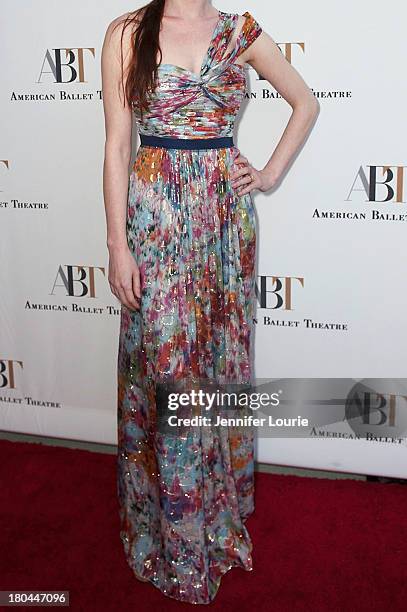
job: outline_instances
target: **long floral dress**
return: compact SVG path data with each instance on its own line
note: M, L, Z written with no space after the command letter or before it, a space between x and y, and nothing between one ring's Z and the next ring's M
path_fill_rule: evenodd
M203 150L173 149L140 145L129 180L127 219L127 241L141 273L141 310L133 311L122 305L118 358L118 450L117 481L122 540L127 561L138 579L150 582L171 598L199 604L209 603L215 597L223 574L234 566L252 570L252 544L244 521L254 510L254 443L252 434L225 428L193 428L184 436L171 435L157 429L156 384L170 375L176 380L192 378L245 382L252 376L252 333L254 301L256 233L254 209L250 193L239 197L229 177L239 152L236 146ZM229 47L239 16L221 11L199 75L173 64L160 64L158 85L147 111L141 116L136 102L132 105L140 134L181 138L211 138L231 135L247 86L245 69L234 61L263 31L250 13L244 13L245 22L231 51Z

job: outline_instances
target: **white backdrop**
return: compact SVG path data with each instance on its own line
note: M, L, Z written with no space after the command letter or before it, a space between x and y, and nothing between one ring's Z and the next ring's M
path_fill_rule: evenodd
M256 373L258 377L356 377L403 378L407 361L407 295L405 278L407 209L404 183L406 87L404 81L406 50L405 21L407 10L400 0L389 0L384 11L378 0L360 2L311 0L274 3L218 0L218 9L240 13L249 10L319 97L321 108L316 126L278 188L271 195L255 194L258 223L258 286L267 288L259 297L256 328ZM4 430L110 443L116 443L116 370L119 306L107 283L108 258L102 191L104 132L100 68L101 47L106 27L113 18L142 4L122 1L73 0L67 4L49 0L25 1L3 0L1 48L2 62L0 168L1 277L0 384L0 420ZM330 439L321 434L312 439L260 439L258 453L259 461L407 477L406 442ZM250 86L236 138L241 151L258 167L264 165L276 145L292 110L268 82L249 69ZM332 426L332 431L350 432L348 425ZM291 282L291 300L286 297Z

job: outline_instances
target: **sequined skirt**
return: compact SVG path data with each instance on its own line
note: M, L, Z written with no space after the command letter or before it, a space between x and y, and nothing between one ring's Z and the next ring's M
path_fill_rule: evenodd
M256 234L255 213L250 194L240 197L231 184L230 175L239 152L234 146L201 150L175 149L144 145L139 147L130 177L127 214L127 236L129 247L140 270L141 290L140 310L133 311L122 305L118 357L118 453L117 476L121 534L127 560L136 577L149 581L168 596L192 603L208 603L215 597L223 574L234 566L252 570L251 541L244 522L254 509L254 446L252 432L231 432L228 428L193 428L184 436L170 435L157 429L156 384L167 377L245 382L252 377L252 332L254 300Z

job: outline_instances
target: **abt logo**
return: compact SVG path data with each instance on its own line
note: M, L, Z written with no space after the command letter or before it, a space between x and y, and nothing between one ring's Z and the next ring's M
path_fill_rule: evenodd
M348 393L345 405L345 416L348 423L354 432L371 440L377 437L405 437L407 432L407 379L366 379L356 383Z
M16 371L16 366L19 366L19 368L23 369L23 362L18 360L4 359L0 359L0 388L4 388L15 389L16 387L15 377Z
M85 52L89 53L95 58L95 48L57 48L46 51L37 83L43 82L43 75L52 74L54 82L58 83L87 82L85 78Z
M278 310L276 309L293 310L293 288L294 284L304 286L304 277L288 277L266 276L258 276L259 281L256 286L256 295L258 302L260 308Z
M387 202L391 201L399 203L406 203L403 199L404 193L404 168L407 166L398 166L382 165L384 166L368 165L366 173L362 165L358 170L348 196L345 201L350 201L352 192L357 191L361 191L365 193L368 202ZM384 199L378 199L378 193L379 189L385 195ZM357 183L362 186L356 186Z
M57 287L63 287L66 292L66 295L73 297L83 297L96 298L96 271L98 271L105 275L105 267L100 267L77 265L78 266L69 265L61 266L60 264L50 295L55 295L55 291Z

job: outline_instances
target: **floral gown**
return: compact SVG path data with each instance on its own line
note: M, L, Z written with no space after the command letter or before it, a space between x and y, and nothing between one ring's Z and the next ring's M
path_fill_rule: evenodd
M122 305L118 357L118 448L117 481L122 540L127 561L138 579L150 582L171 598L198 604L209 603L215 597L223 574L234 566L252 570L252 544L244 522L254 509L253 435L221 428L194 428L185 436L168 435L157 430L155 384L169 375L178 380L196 377L222 381L250 381L256 237L255 216L251 195L238 196L229 179L238 151L236 147L198 150L140 146L138 150L130 177L127 214L127 241L141 273L141 310L133 311ZM172 64L160 64L158 86L142 118L135 102L133 108L140 134L181 138L209 138L233 135L234 123L246 90L246 72L235 60L259 35L263 30L248 11L232 51L230 45L239 15L221 12L199 75Z

